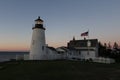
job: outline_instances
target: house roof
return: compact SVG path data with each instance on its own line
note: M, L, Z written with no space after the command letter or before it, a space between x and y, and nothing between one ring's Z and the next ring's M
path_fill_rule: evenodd
M67 47L58 47L56 50L58 51L67 52L68 51Z
M87 47L88 41L90 41L91 45L90 47L96 47L98 43L98 40L96 39L92 39L86 40L88 39L84 40L72 40L68 43L68 47Z
M52 47L46 47L48 48L52 50L52 51L56 51L56 49Z

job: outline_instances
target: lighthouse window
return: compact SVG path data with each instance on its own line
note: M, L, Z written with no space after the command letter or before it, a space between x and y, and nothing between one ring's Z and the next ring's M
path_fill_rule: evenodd
M42 50L44 51L44 46L42 46Z
M32 45L34 45L35 41L34 39L32 42Z

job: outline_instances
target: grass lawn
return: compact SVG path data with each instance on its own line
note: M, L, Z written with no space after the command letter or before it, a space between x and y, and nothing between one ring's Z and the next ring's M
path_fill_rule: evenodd
M116 63L117 64L108 64L92 63L76 61L14 61L12 62L8 62L0 63L0 80L120 80L120 64Z

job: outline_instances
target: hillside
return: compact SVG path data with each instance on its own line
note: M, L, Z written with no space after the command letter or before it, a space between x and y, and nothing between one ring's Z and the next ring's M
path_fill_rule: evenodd
M11 62L8 62L0 63L0 80L120 80L120 64L105 64L95 63L91 63L76 61L15 61Z

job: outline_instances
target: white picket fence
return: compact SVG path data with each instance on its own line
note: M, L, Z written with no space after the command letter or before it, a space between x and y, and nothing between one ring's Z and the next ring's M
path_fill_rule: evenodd
M93 62L106 63L110 64L111 63L115 63L115 60L111 58L98 57L94 59L93 58Z

